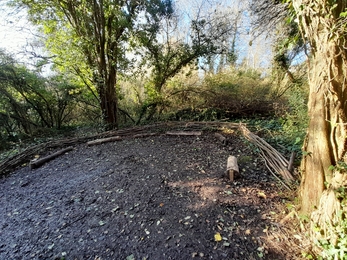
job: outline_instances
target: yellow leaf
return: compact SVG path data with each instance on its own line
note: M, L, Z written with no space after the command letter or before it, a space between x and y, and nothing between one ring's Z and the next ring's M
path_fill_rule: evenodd
M219 232L217 232L214 236L215 241L217 241L217 242L222 240L222 238Z
M245 232L246 235L250 235L251 232L250 229L247 229Z
M266 199L266 196L264 192L258 192L258 197Z

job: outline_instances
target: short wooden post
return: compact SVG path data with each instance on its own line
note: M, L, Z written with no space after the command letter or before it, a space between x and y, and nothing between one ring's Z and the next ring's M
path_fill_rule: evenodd
M229 156L227 162L227 168L226 175L229 177L230 181L235 181L233 180L239 176L239 168L237 162L237 158L234 156Z

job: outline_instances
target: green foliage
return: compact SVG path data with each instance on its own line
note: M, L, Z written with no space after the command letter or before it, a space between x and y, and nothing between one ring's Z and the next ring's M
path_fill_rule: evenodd
M339 194L338 196L341 201L341 208L344 210L340 210L337 215L338 221L336 225L329 227L330 232L334 234L334 238L330 237L326 239L321 239L317 241L318 245L323 249L318 259L324 259L333 260L337 259L342 260L347 260L347 213L346 209L347 205L347 198L346 193L344 188L342 191L335 191Z
M315 224L313 230L316 236L316 243L320 251L320 255L317 259L327 259L336 260L334 259L347 260L347 186L342 182L340 182L338 187L333 188L331 185L327 184L326 187L328 189L333 189L334 195L337 200L334 206L334 210L330 212L335 215L330 217L330 221L328 221L323 224ZM331 166L330 169L336 173L334 174L340 174L345 175L347 172L347 164L343 161L339 161L335 166ZM324 225L323 229L320 225ZM330 201L326 202L327 203L331 203Z
M4 52L0 52L0 138L1 148L8 148L10 143L19 142L26 138L42 133L43 129L62 128L70 124L81 124L81 121L86 122L84 115L90 115L92 110L90 109L91 103L87 95L85 95L81 86L67 77L60 75L56 75L45 78L35 72L17 64L16 61ZM88 108L88 114L84 111Z
M278 115L269 120L253 121L252 124L256 126L257 130L262 132L267 138L267 140L282 152L286 154L294 151L299 159L302 154L302 147L306 134L308 123L307 107L308 91L306 84L293 84L287 91L277 102L280 106Z
M292 144L291 150L300 153L303 142L306 134L306 130L308 125L307 102L308 96L307 89L303 86L297 86L291 89L287 95L288 105L288 109L283 118L282 125L283 127L282 132L286 140Z
M338 161L336 165L331 165L329 168L329 170L333 171L337 171L341 173L346 173L347 171L347 166L346 162L342 161Z
M288 120L285 118L287 117L291 118L293 115L288 112L286 114L280 117L275 116L266 118L243 119L242 122L247 123L248 126L264 138L272 145L284 155L289 156L291 152L295 152L297 156L296 157L298 163L301 158L303 154L301 149L303 144L306 132L305 126L307 123L307 121L295 121L295 124L293 125L294 121ZM301 127L297 126L301 123Z
M340 13L340 17L342 18L346 18L347 16L347 8L345 8L343 12Z
M271 94L271 84L256 71L252 70L242 70L230 69L230 70L206 77L203 86L211 92L205 92L206 106L225 110L230 117L236 117L258 115L269 115L274 114L273 100Z
M73 0L68 0L63 2L55 0L13 0L19 5L25 6L28 10L30 19L41 27L42 31L46 36L46 48L55 55L54 61L60 70L78 75L87 87L99 100L100 109L103 114L103 118L111 128L118 125L117 113L119 93L116 89L119 76L124 73L132 62L127 55L128 50L139 46L132 40L147 34L143 28L148 29L144 20L150 21L151 36L155 39L158 32L157 24L164 17L170 17L173 12L173 6L170 0L164 1L159 0L143 1L114 1L108 0L91 2L87 0L82 0L77 3Z
M201 80L201 76L197 71L187 68L169 80L168 80L161 92L157 92L153 82L141 83L145 86L145 90L141 98L137 98L140 102L142 110L148 109L147 116L156 105L157 114L161 119L178 120L215 120L253 117L274 115L278 112L276 106L277 100L273 99L271 83L258 72L253 70L247 70L231 69L216 74L205 76L205 80ZM142 91L136 90L137 95Z

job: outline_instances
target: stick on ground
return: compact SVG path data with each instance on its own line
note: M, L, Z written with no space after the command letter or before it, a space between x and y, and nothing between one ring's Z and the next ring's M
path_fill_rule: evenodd
M43 165L45 163L67 152L72 150L74 148L72 147L71 146L64 149L58 151L52 154L42 158L41 159L33 160L29 163L29 167L30 169L34 169L39 167Z
M123 139L119 136L114 136L112 137L99 139L87 142L87 144L88 146L97 145L104 143L109 142L119 141Z
M166 134L167 135L184 136L201 136L202 132L200 131L167 131Z

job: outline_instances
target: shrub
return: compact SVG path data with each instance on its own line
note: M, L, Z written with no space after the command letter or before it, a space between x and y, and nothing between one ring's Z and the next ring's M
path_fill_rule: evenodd
M220 109L226 111L226 115L233 117L261 115L270 115L275 113L275 103L271 95L271 84L256 71L250 70L243 71L234 69L229 69L231 70L206 77L204 83L204 87L212 92L205 96L206 102L206 106Z

